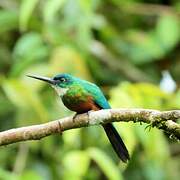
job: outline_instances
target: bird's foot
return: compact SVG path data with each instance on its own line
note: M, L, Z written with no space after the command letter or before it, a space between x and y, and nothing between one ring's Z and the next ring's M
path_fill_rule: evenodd
M77 112L73 117L72 119L74 123L75 121L75 120L79 114Z
M72 120L73 118L73 122L75 122L75 118L76 119L78 115L82 115L77 113L73 116ZM88 117L91 115L89 114L95 110L89 110L91 111L87 111L86 113Z

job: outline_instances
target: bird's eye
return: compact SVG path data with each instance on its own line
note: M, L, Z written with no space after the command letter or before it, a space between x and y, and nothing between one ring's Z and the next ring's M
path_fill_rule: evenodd
M60 82L66 82L66 79L64 78L60 78Z

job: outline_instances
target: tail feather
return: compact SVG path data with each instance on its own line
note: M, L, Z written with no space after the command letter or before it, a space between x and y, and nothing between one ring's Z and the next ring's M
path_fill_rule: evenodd
M103 127L114 149L118 156L123 162L127 162L130 159L128 151L124 143L114 126L110 123L103 125Z

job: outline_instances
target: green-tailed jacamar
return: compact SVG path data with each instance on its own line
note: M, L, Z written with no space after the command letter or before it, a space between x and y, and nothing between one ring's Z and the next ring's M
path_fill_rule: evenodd
M59 74L51 78L36 76L29 75L29 77L44 81L49 83L56 91L61 98L65 106L69 109L76 112L78 114L85 113L92 110L109 109L111 108L108 102L99 87L94 84L89 82L70 75L68 74ZM119 157L123 162L127 162L128 159L129 161L129 154L127 149L120 136L115 128L111 123L108 123L103 125L103 127L115 151Z

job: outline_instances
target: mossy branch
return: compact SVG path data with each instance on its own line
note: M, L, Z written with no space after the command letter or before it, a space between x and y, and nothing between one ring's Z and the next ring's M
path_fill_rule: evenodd
M180 140L180 124L177 123L178 119L180 119L180 110L164 111L153 110L145 109L110 109L107 110L94 111L79 115L75 118L71 117L73 116L60 119L43 124L24 127L12 129L6 131L0 132L0 146L6 145L22 141L33 140L40 140L40 139L53 134L58 134L56 133L62 134L63 131L71 129L94 125L102 124L110 122L131 122L129 121L146 123L154 127L156 127L163 130L170 135L174 137L178 140Z

